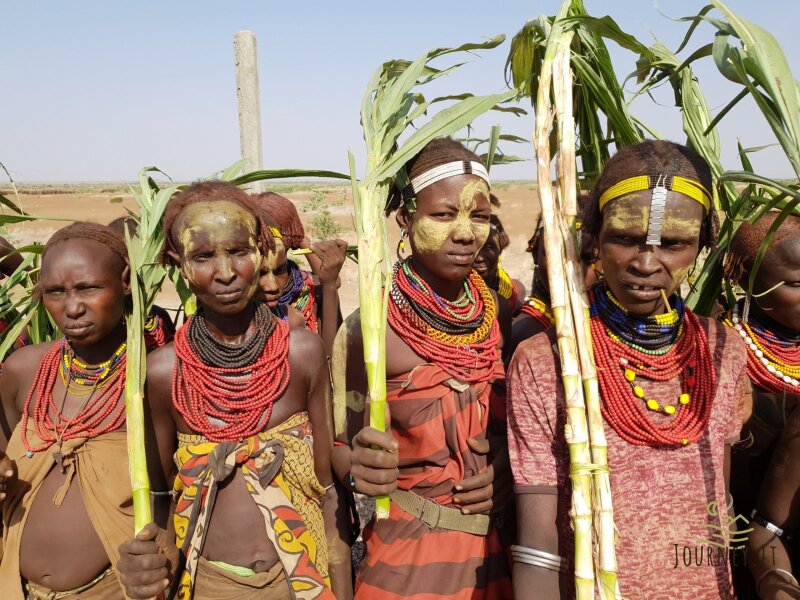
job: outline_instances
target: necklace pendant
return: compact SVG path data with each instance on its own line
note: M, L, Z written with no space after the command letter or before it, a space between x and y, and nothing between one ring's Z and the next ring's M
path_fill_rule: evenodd
M62 446L58 445L56 450L54 450L52 454L53 456L54 462L59 468L62 474L66 474L66 469L64 465L64 457L61 451L61 447Z

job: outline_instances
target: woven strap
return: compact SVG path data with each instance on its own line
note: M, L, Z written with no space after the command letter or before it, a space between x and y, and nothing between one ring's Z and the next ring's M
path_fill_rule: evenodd
M475 535L486 536L491 531L492 519L487 515L465 515L458 509L440 505L413 492L397 489L390 496L391 500L406 512L418 519L432 529L437 528L467 533Z

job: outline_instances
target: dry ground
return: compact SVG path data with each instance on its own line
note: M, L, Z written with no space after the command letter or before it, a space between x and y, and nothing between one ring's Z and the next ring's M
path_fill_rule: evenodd
M126 209L135 210L135 204L125 185L59 185L55 186L24 186L19 189L18 201L25 211L33 215L106 223L126 213ZM529 286L532 272L532 261L525 249L538 217L538 197L533 183L498 182L493 190L500 199L502 205L497 211L511 239L511 244L503 256L503 264L510 274ZM352 222L352 201L349 186L345 184L278 184L270 188L295 201L310 237L314 239L317 232L312 223L326 220L320 217L327 210L331 220L341 231L339 237L355 244L355 235ZM43 242L56 230L67 223L50 220L8 226L9 240L16 245ZM347 315L358 306L357 267L352 261L347 261L342 273L342 286L340 292L343 314ZM166 286L159 299L159 304L171 309L177 305L177 296L172 288ZM392 252L397 244L398 228L390 216L388 227ZM15 199L13 192L7 189L1 192L11 199Z

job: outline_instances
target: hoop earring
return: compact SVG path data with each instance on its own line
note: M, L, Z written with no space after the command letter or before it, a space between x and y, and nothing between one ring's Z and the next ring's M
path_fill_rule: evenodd
M397 259L401 261L405 259L403 252L405 249L406 244L405 243L405 239L407 236L406 229L401 227L400 232L400 238L397 246L396 253Z

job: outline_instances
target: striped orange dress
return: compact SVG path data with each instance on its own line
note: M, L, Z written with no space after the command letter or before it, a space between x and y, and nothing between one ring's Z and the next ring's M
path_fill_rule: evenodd
M490 382L470 385L456 380L435 364L420 365L410 372L387 381L392 433L399 443L400 469L398 489L408 490L442 505L451 504L455 484L486 469L490 457L474 454L466 443L469 437L484 439L489 435L501 434L505 429L504 369L499 361L493 367L494 375ZM429 527L392 503L389 518L370 522L362 533L367 550L356 583L355 599L398 599L433 600L440 598L459 600L492 600L512 597L509 563L507 553L494 529L486 536Z

